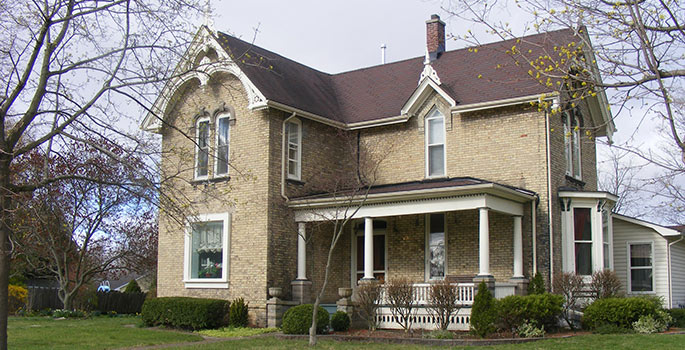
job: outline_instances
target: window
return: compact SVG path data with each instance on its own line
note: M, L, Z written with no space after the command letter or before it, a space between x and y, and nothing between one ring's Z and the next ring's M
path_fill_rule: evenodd
M216 151L215 172L215 176L228 175L229 142L230 134L230 114L226 113L227 114L222 114L217 117L216 128Z
M565 146L566 170L566 174L574 177L581 180L581 156L580 143L581 139L580 134L580 122L576 111L570 111L563 114L563 119Z
M629 273L630 285L630 292L653 292L653 250L652 243L629 243L628 248L628 256L630 269Z
M211 214L201 215L193 221L188 223L185 244L185 276L186 287L208 288L219 287L227 288L228 266L228 258L230 214ZM224 285L215 285L222 282Z
M205 119L199 119L196 124L196 171L195 178L206 178L208 175L209 141L209 119L203 118Z
M441 279L445 277L446 271L446 244L445 221L445 214L441 213L437 213L435 214L428 214L427 217L428 226L427 231L426 253L427 277L429 279Z
M287 171L287 175L289 179L300 180L301 178L301 123L297 120L287 121L285 128L286 133Z
M440 111L434 106L425 119L426 157L426 167L427 177L440 177L445 175L445 132L444 117Z
M591 212L591 208L573 208L575 255L575 272L580 275L591 275L593 270L592 257L592 233Z

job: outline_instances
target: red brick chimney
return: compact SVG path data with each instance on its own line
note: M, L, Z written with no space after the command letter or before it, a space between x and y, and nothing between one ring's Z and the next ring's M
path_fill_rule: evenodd
M441 53L445 51L445 23L439 19L441 18L436 14L431 15L431 19L426 21L427 45L427 51L430 57L430 61L437 59Z

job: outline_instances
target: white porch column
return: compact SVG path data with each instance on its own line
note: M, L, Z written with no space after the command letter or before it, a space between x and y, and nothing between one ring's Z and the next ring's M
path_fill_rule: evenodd
M297 280L307 280L306 273L306 224L303 222L298 222L298 242L297 249L298 247L297 264Z
M523 258L522 235L522 216L514 216L513 218L514 222L513 233L513 278L523 278Z
M373 268L373 262L374 258L373 249L373 219L369 217L364 217L364 228L364 275L363 279L374 279Z
M489 265L489 218L488 216L489 212L489 208L479 208L479 271L478 276L490 276Z

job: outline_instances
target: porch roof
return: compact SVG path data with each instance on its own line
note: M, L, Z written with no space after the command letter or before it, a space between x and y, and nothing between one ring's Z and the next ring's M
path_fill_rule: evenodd
M334 219L372 217L381 217L486 208L511 215L523 216L523 204L536 198L535 192L471 177L436 179L374 186L368 189L366 197L364 191L343 191L334 196L329 193L293 198L289 203L289 207L295 210L295 219L300 222L323 221Z

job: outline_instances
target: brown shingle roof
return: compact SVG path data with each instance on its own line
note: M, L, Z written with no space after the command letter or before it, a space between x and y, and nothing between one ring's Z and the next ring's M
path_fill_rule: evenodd
M223 33L217 32L217 39L243 71L267 99L343 123L354 123L398 116L402 107L417 87L420 74L424 66L422 57L331 75L311 68L259 47ZM464 49L445 52L436 60L431 63L442 83L441 87L460 105L508 99L554 91L528 76L529 65L524 61L517 65L513 56L505 52L515 46L529 58L553 54L555 45L564 45L577 39L571 30L567 29L519 38L520 42L514 39L483 45L474 50Z

